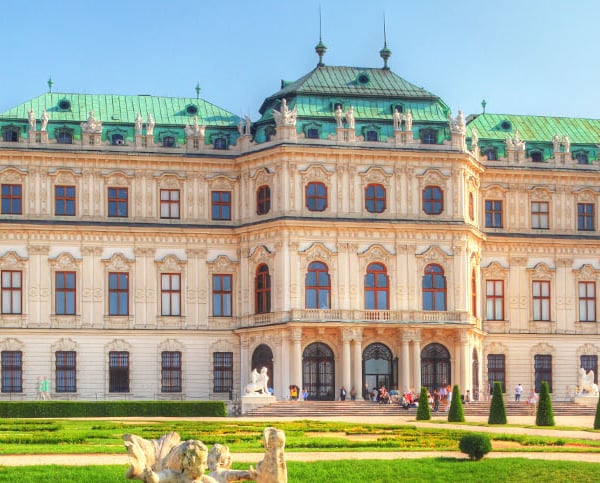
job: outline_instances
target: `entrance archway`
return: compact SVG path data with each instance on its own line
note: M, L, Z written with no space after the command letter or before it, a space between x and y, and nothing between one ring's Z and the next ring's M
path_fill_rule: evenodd
M269 346L261 343L254 351L252 357L252 369L256 369L259 373L262 367L266 367L269 379L268 384L269 389L274 387L273 360L273 355L272 351Z
M367 387L371 392L374 388L378 388L384 384L388 390L395 386L393 366L393 356L391 351L386 345L379 343L372 343L363 352L363 388Z
M313 343L306 347L303 353L302 368L303 366L303 388L307 389L310 400L335 400L335 378L334 355L330 347L322 343Z
M442 345L437 343L433 343L426 346L421 353L421 386L425 387L432 392L435 388L439 388L444 386L451 385L451 375L450 352Z

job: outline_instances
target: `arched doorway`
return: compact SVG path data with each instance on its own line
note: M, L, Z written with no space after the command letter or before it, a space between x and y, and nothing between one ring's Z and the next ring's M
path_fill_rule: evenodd
M426 346L421 353L421 385L433 392L434 389L449 385L451 385L451 374L450 355L448 351L443 345L437 343L433 343Z
M268 384L269 389L274 387L273 360L273 355L272 351L269 346L261 343L254 351L252 357L252 365L251 369L255 369L259 372L261 371L262 367L266 367L269 379Z
M363 389L367 386L369 390L385 385L389 389L396 385L396 381L394 381L393 358L391 350L383 344L379 343L372 343L363 352L363 376L364 374Z
M304 350L302 363L303 371L303 388L307 389L310 400L335 400L335 372L333 351L326 345L322 343L312 343Z
M479 368L478 353L476 348L474 347L472 357L472 397L474 401L479 400Z

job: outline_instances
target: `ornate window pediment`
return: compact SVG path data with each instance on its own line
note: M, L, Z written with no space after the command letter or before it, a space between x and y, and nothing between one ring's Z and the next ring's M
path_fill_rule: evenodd
M388 186L391 178L393 174L386 173L384 169L380 167L371 167L363 172L359 173L361 180L362 185L365 186L372 183L377 183Z
M532 279L543 280L549 280L553 277L555 270L549 267L546 263L541 262L537 264L532 268L528 268L527 271L529 272Z
M579 281L590 281L595 282L600 275L600 270L596 269L590 264L584 264L578 269L574 269L573 271L575 278Z
M550 187L544 186L533 186L529 188L530 198L537 200L550 200L553 191Z
M254 181L255 186L268 185L272 185L275 173L271 171L266 167L262 167L255 171L255 173L249 177Z
M62 338L52 344L51 349L52 352L63 351L77 351L79 347L79 344L69 338Z
M431 185L439 186L445 188L451 176L446 175L441 171L437 169L428 169L421 174L416 176L419 180L421 190L424 186Z
M173 255L167 255L160 260L155 261L156 266L159 272L180 273L184 271L186 265L186 261L180 260L177 256Z
M175 352L177 351L183 353L185 352L183 344L179 341L175 339L167 339L159 344L159 351L161 352L165 351L166 352Z
M103 260L103 262L107 271L112 271L119 272L131 270L134 264L134 260L131 260L121 253L115 253L108 259Z
M0 268L7 270L11 269L16 270L24 270L27 261L27 257L23 257L19 256L17 252L11 250L5 253L0 259Z
M365 271L367 266L371 263L378 262L382 263L387 266L390 262L390 257L394 255L394 253L383 246L379 244L373 244L363 251L358 254L362 274Z
M239 262L233 261L228 257L224 255L220 255L212 261L207 261L207 265L210 273L235 273L239 265Z
M159 188L172 189L180 189L183 181L185 180L185 176L175 173L161 173L155 177L157 181Z
M59 185L76 185L80 178L80 174L70 169L59 169L55 171L48 174L49 177L54 178L54 184Z
M105 179L105 183L110 186L121 186L126 187L130 186L133 179L133 175L125 172L121 170L115 170L117 171L112 171L108 173L104 174Z
M115 339L105 344L105 349L107 357L109 352L114 351L122 352L131 350L131 346L128 342L123 339Z
M56 257L49 260L52 269L57 271L78 270L81 265L81 260L76 258L71 254L66 252L62 252Z
M233 190L234 186L237 181L237 178L231 177L222 174L206 179L210 190Z
M480 268L484 278L489 279L505 279L508 277L509 269L504 267L498 262L491 262L488 266Z
M438 263L444 264L450 262L453 257L437 246L429 246L427 249L418 254L416 254L416 258L420 260L423 264Z
M250 261L256 265L263 263L269 264L273 262L274 258L274 252L264 245L260 245L251 250L248 257Z
M329 248L324 244L320 242L314 242L308 247L304 250L302 250L299 254L303 259L302 267L302 271L305 272L307 265L314 261L322 261L330 265L332 258L338 254Z
M502 185L495 184L493 185L485 186L481 188L481 192L484 198L493 199L503 199L508 191L508 188Z
M11 167L7 167L7 168L0 170L0 181L6 183L20 183L24 182L26 176L26 172L21 170L16 169Z
M311 165L304 170L300 172L304 184L309 181L319 180L328 183L333 173L328 171L324 166L320 165Z
M577 201L580 202L585 202L592 203L596 202L598 197L598 193L594 191L591 187L584 187L573 191Z
M532 359L534 355L547 354L554 356L556 349L552 346L546 343L539 343L532 347L530 351L530 352Z

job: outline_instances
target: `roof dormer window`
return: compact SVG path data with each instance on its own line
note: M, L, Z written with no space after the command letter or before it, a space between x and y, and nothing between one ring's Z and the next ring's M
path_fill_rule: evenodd
M370 82L370 78L369 77L366 73L362 72L360 73L359 73L356 79L358 84L362 85L366 85Z
M198 107L195 105L191 104L187 106L186 107L185 109L187 114L193 116L198 114Z
M58 106L59 110L64 111L70 111L71 109L71 102L67 99L63 99L59 101Z

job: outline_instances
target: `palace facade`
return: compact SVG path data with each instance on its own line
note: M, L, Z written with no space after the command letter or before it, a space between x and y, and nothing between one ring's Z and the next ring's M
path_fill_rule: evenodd
M554 399L573 398L580 366L597 374L600 334L597 309L600 256L598 221L600 120L495 114L453 115L442 99L394 74L387 66L390 50L382 49L383 68L324 66L321 42L317 67L295 82L286 82L261 105L259 120L242 119L200 98L75 94L49 91L0 114L1 399L36 399L40 377L49 378L53 399L239 399L254 367L268 367L269 383L278 399L289 398L289 385L307 388L311 399L335 399L341 385L359 390L383 384L403 390L455 384L475 397L488 393L491 382L500 380L508 392L519 382L527 391L548 380Z

